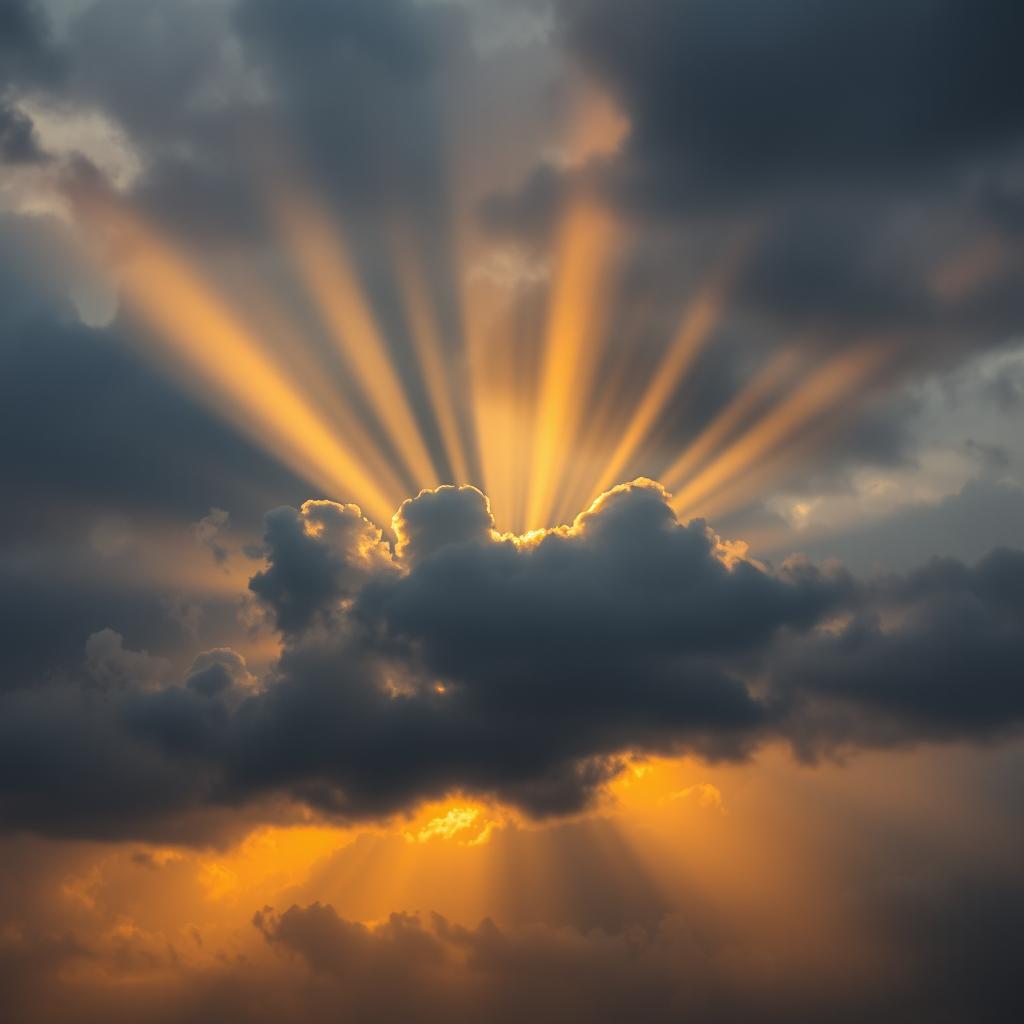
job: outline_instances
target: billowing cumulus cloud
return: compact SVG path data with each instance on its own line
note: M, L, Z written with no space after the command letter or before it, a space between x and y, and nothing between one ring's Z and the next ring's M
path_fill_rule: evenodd
M389 555L380 531L363 518L357 506L325 501L307 501L299 511L285 507L270 512L266 519L264 539L269 563L267 570L254 575L249 588L273 610L278 627L286 633L303 632L321 618L330 618L344 600L353 596L369 578L389 564Z
M458 791L512 805L533 816L570 813L587 806L633 755L692 752L709 759L743 759L765 740L785 738L801 756L937 740L987 739L1015 732L1024 716L1017 671L1023 649L1024 562L1016 551L995 551L973 568L948 559L908 574L859 582L841 569L794 560L775 570L750 561L701 522L679 523L659 485L639 480L608 493L570 527L520 539L494 532L486 498L474 488L442 488L406 503L395 518L396 553L355 507L320 501L269 513L263 545L268 566L250 584L286 640L283 654L266 681L256 682L237 653L223 648L199 655L183 683L168 683L162 660L131 649L109 628L89 637L80 684L38 685L9 694L4 707L3 807L9 825L70 833L161 834L196 816L284 794L344 820L386 816Z

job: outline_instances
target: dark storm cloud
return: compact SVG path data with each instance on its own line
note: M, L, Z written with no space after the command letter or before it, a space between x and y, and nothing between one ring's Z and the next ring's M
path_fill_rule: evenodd
M909 186L918 191L949 186L962 169L1011 154L1024 140L1024 121L1018 100L1024 81L1013 40L1024 28L1024 15L1014 0L941 0L931 3L832 5L803 0L672 3L667 0L563 0L557 3L564 45L620 104L630 123L621 151L598 166L633 204L661 215L668 209L695 215L711 201L746 202L774 195L774 202L848 192L884 196L887 188ZM523 190L527 208L545 208L558 190L552 176L537 172Z
M785 652L774 669L779 694L794 694L790 731L797 748L804 754L847 746L894 746L916 741L957 739L967 735L989 739L1020 730L1024 715L1024 691L1021 674L1024 647L1024 552L996 549L971 568L953 559L937 559L907 575L878 584L871 610L857 614L842 629L805 638Z
M1024 11L1012 0L941 0L929 3L832 5L806 0L759 3L755 0L703 0L685 5L655 0L567 0L563 5L568 46L618 95L632 121L626 152L629 169L651 180L656 193L671 186L671 171L715 188L818 185L822 179L836 178L869 183L913 170L930 174L950 161L999 150L1020 140L1024 119L1018 99L1024 79L1014 40L1024 31Z
M676 524L660 490L653 487L627 489L611 497L571 535L552 535L530 549L482 532L490 523L483 495L471 488L427 494L404 506L395 525L411 568L402 574L382 560L378 540L366 529L320 530L320 505L276 512L268 519L267 542L272 569L252 582L257 593L265 593L282 626L314 625L283 655L276 682L260 705L245 709L250 736L241 777L295 779L306 797L345 813L383 813L399 809L419 794L442 793L461 786L502 797L539 814L577 809L619 767L614 759L628 733L636 745L666 747L686 742L713 756L741 755L765 714L738 679L713 660L726 650L756 648L781 626L808 627L847 585L809 570L783 579L740 565L730 573L714 555L714 539L699 522L686 530ZM353 514L328 505L338 519ZM376 763L372 773L361 770L367 758ZM317 626L334 621L326 635Z
M573 527L524 546L482 529L488 515L484 496L470 488L429 493L404 506L395 523L403 558L394 559L377 531L351 508L320 501L268 515L265 543L269 568L253 577L253 589L277 618L288 645L265 687L258 691L237 654L223 648L200 657L183 685L168 684L166 664L134 650L108 629L90 638L80 675L4 696L0 803L7 826L70 834L128 836L195 834L197 819L282 793L346 819L383 816L456 791L497 799L540 817L586 807L631 753L691 752L710 759L745 757L764 739L788 738L801 755L944 740L990 739L1018 730L1024 714L1018 676L1024 649L1024 555L996 550L974 568L949 560L909 574L865 582L797 560L774 572L731 557L701 521L680 525L656 484L638 483L612 493Z

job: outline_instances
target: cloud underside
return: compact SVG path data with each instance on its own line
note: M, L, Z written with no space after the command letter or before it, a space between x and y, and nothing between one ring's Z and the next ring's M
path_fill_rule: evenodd
M997 549L973 567L941 559L904 575L858 580L843 570L793 559L776 570L748 560L699 521L679 523L661 486L642 479L607 493L571 526L526 540L495 533L486 497L472 487L441 488L404 503L396 517L394 546L354 507L321 500L273 511L266 518L263 568L249 584L282 635L283 653L267 679L257 685L238 656L227 648L204 653L182 683L167 684L164 664L128 649L111 630L90 638L82 675L8 689L0 698L0 806L6 826L73 835L171 836L198 829L220 813L285 796L343 820L381 818L455 791L495 800L537 817L579 812L637 755L691 753L710 759L745 759L763 742L783 740L802 758L928 741L990 740L1017 730L1024 710L1018 669L1024 658L1024 553Z

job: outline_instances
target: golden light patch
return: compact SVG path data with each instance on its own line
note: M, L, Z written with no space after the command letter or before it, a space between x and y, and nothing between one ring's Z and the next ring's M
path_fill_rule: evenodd
M432 840L447 840L466 846L478 846L488 842L496 829L508 823L508 815L496 811L481 804L469 803L447 804L431 804L422 809L408 828L404 829L403 836L410 843L426 843Z

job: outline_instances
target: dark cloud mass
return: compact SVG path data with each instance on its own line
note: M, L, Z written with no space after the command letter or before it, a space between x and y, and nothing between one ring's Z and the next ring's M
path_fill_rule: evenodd
M493 798L538 816L574 812L592 800L631 754L691 751L711 759L743 759L762 741L784 737L802 755L939 740L987 739L1017 731L1024 714L1018 671L1024 649L1024 556L996 550L972 568L948 559L908 574L865 581L796 560L774 571L738 557L701 522L678 523L658 485L641 481L612 492L569 528L524 543L492 532L485 496L471 487L428 492L405 504L396 518L397 556L354 507L320 501L268 514L264 546L268 565L250 584L286 637L285 651L265 688L258 691L238 654L226 649L201 655L183 686L165 683L166 665L131 650L110 630L90 640L82 683L42 684L10 693L4 701L2 803L7 826L76 834L173 834L176 820L283 792L344 819L389 815L425 799L461 792Z
M654 0L625 4L616 0L567 0L565 6L568 43L619 95L632 118L627 153L640 172L691 174L712 187L816 186L823 177L866 183L923 169L928 174L962 158L995 151L1019 141L1024 122L1018 100L1024 77L1013 41L1024 28L1024 11L1011 0L912 2L882 8L876 4L829 5L810 0L779 0L768 5L752 0L704 0L683 4Z

